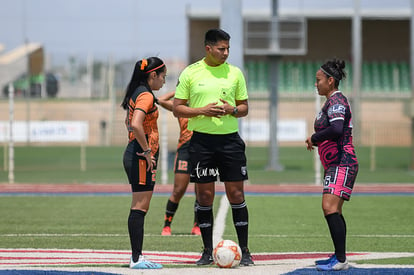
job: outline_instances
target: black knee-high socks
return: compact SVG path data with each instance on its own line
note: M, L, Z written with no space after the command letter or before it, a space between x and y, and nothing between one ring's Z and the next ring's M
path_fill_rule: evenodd
M335 249L335 255L339 262L344 262L346 259L346 253L345 255L346 247L346 225L344 217L337 212L325 216L326 221L327 221L331 236Z
M237 233L239 244L243 251L243 249L247 248L248 244L248 210L245 201L241 202L243 203L237 204L231 204L233 218L233 222Z
M146 213L146 212L139 210L135 210L131 209L130 212L128 219L128 228L132 253L132 258L134 262L138 261L139 257L142 253L143 240L144 234L144 221Z
M197 212L198 202L196 199L194 202L194 224L197 225L198 225Z
M232 209L233 221L238 236L239 246L243 249L248 248L248 211L246 203L244 202L238 204L231 204ZM213 232L213 215L212 206L204 206L198 205L197 210L197 216L200 229L202 235L203 243L205 249L213 249L213 242L212 238Z
M171 226L172 221L177 209L178 209L179 203L175 203L170 200L167 201L165 216L164 219L164 226ZM198 224L197 215L197 210L198 202L199 201L195 200L194 205L194 224Z
M204 248L205 249L209 249L211 252L213 248L213 242L212 238L213 232L213 213L212 206L206 206L198 205L197 208L197 217L202 237Z
M347 228L346 227L346 223L343 215L341 213L340 216L343 222L344 226L345 233L345 237L346 239Z
M179 204L177 203L175 203L170 200L169 199L166 206L166 210L164 220L164 226L170 226L173 218L175 214Z

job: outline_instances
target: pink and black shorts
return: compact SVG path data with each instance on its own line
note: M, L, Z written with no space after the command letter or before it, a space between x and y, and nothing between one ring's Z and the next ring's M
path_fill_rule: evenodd
M324 186L323 193L333 194L338 196L348 201L350 198L358 171L358 165L354 165L352 166L334 166L330 167L325 171L324 182Z

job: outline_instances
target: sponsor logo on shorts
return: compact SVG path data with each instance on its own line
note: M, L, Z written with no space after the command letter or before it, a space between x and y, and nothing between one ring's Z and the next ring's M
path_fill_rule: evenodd
M247 169L246 166L242 166L244 167L241 167L241 173L244 177L247 173Z
M219 172L217 168L201 168L199 167L199 163L197 163L197 165L195 169L194 168L197 178L208 177L206 176L211 176L215 177L219 175Z

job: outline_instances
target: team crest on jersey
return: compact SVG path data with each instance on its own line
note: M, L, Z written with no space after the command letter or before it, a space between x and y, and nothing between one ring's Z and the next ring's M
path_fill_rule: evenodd
M331 116L333 114L341 114L345 115L346 109L344 105L340 104L334 104L336 105L331 106L328 111L328 116Z
M319 120L322 116L323 112L321 110L318 114L316 119Z

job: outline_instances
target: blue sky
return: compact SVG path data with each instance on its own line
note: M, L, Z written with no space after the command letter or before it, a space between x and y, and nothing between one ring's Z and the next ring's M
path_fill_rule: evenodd
M56 59L67 55L84 56L91 53L95 58L111 56L115 59L128 59L151 55L157 55L167 58L187 59L186 6L191 4L192 8L201 9L220 9L221 0L158 0L152 1L144 0L1 0L0 19L0 42L8 50L24 43L26 39L30 42L38 42L44 45L46 54ZM308 8L323 9L347 7L352 6L354 0L279 0L280 8L292 8L297 9ZM362 7L370 6L383 7L407 6L411 0L360 0ZM270 9L272 0L242 0L243 9Z
M24 43L26 39L30 42L39 42L43 44L47 53L54 55L83 55L91 53L95 56L113 56L115 59L149 55L156 55L181 58L186 58L186 7L190 2L192 6L211 8L220 8L220 0L210 1L170 0L143 1L139 0L2 0L0 12L0 42L8 50ZM270 4L269 0L259 0L260 4Z

